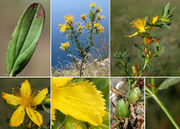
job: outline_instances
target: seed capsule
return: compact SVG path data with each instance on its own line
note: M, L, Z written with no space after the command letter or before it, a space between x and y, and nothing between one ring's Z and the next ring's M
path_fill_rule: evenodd
M128 106L125 102L124 99L120 99L118 102L117 109L117 116L123 119L124 118L128 117L130 113Z
M129 99L129 103L134 104L136 104L139 100L141 96L141 91L139 87L136 87L135 90L134 88L130 94Z

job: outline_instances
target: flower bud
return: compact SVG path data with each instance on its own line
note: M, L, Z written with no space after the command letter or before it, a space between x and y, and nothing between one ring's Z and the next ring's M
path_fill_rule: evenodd
M131 67L133 75L137 76L138 75L139 75L137 68L133 65L131 66L133 67Z
M136 104L139 100L141 96L141 91L139 87L137 87L131 91L129 98L129 103L134 104Z

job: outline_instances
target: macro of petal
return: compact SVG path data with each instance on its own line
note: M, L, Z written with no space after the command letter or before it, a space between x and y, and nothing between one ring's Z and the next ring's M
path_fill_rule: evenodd
M74 78L52 78L51 82L52 80L52 85L53 85L57 87L64 86L70 82L68 81L70 81Z
M32 106L36 106L42 103L48 93L48 89L46 88L42 90L34 97L33 96L32 102Z
M15 96L15 95L2 92L1 97L2 95L3 100L4 98L8 104L16 106L20 104L21 98L19 96Z
M23 123L25 115L25 111L23 106L19 106L15 111L12 116L10 120L10 121L9 125L13 127L17 127L21 125Z
M27 107L26 110L27 114L29 117L34 123L40 127L42 125L43 121L42 115L38 112L32 108L31 107Z
M28 81L29 80L25 80L21 85L20 92L21 97L26 97L27 98L31 96L31 87Z
M56 88L56 91L52 90L52 104L53 108L58 110L67 115L69 115L75 118L75 119L87 122L96 126L101 125L103 120L103 116L105 115L105 100L104 100L101 92L97 90L93 83L86 81L82 82L70 84L69 84L63 87L59 87L58 91ZM53 84L52 87L54 86Z

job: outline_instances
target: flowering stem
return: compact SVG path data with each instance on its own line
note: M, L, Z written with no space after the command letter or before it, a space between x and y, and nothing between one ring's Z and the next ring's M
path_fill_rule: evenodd
M158 95L154 94L152 90L146 86L145 85L145 89L149 95L153 97L153 98L158 104L165 113L169 119L176 129L180 129L180 128L170 113L164 105L157 96Z

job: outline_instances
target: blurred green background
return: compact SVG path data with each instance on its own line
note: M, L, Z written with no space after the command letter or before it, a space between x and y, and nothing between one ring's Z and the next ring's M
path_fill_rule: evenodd
M148 98L146 101L146 129L173 129L175 128L170 121L163 111L161 109L157 103L151 98ZM167 89L159 91L158 91L157 95L162 102L167 108L174 118L179 125L180 125L180 83L176 83L178 84L172 86ZM161 78L157 78L155 79L156 83L156 86L158 86L166 79ZM150 83L150 79L146 79L146 85L149 81Z
M132 27L128 24L133 20L142 17L148 16L150 18L153 16L159 15L163 6L168 2L172 3L171 4L171 8L176 7L174 13L172 25L172 29L163 29L163 31L160 31L160 42L161 46L165 46L165 50L159 57L154 60L151 64L154 68L153 71L148 71L148 69L146 69L144 75L176 75L180 75L180 59L179 61L180 54L179 50L180 50L180 16L179 18L180 10L179 6L180 4L180 0L111 0L111 75L115 76L120 75L126 75L123 70L118 61L114 60L112 56L116 51L120 51L122 52L126 48L128 52L132 62L130 63L138 65L136 64L140 63L140 61L137 56L136 50L137 50L134 46L135 42L137 44L142 44L143 42L137 38L128 38L123 35L128 35L132 34L137 30L134 28L130 28Z
M8 125L8 119L10 119L13 113L16 109L16 107L11 105L7 104L1 96L0 98L0 114L1 112L0 119L0 129L20 129L20 127L16 128L13 128ZM21 83L25 81L25 79L24 78L18 79L13 79L1 78L0 81L0 93L5 92L11 94L12 92L12 88L14 88L18 93L20 86L21 88ZM48 78L38 78L36 79L32 78L30 79L26 79L28 80L30 84L32 89L32 94L34 90L35 91L42 90L44 88L49 88L50 84L50 79ZM43 112L39 112L43 115L43 125L45 124L49 124L50 117L48 113Z
M6 76L5 75L7 74L6 63L6 54L8 46L9 41L12 39L12 34L17 24L18 20L24 11L28 6L30 4L34 2L38 2L42 4L45 9L46 15L45 24L44 29L36 49L30 61L26 67L24 69L18 76L23 76L27 75L32 76L45 76L49 75L50 67L50 0L4 0L0 0L0 15L1 19L0 30L0 45L1 43L0 52L0 75Z

